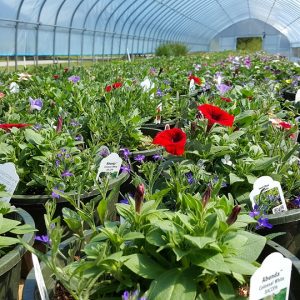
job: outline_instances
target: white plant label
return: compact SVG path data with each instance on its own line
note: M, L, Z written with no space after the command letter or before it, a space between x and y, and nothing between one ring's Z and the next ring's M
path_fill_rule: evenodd
M122 161L122 160L118 154L116 153L111 153L111 154L101 160L97 175L96 180L99 180L101 173L108 173L112 176L110 177L116 178L118 175L121 167Z
M9 162L10 163L1 164L0 167L0 184L4 184L6 188L6 192L10 194L11 195L13 195L19 181L19 177L16 171L15 165L13 163ZM9 202L11 198L11 196L6 196L8 197L3 197L1 200L5 202Z
M195 84L194 79L191 79L189 85L189 93L192 94L195 92L196 88Z
M284 257L280 252L275 252L267 256L263 262L261 266L252 276L250 282L250 295L249 300L256 300L279 299L283 299L288 300L289 294L291 276L292 264L291 260Z
M161 117L162 107L162 103L160 103L157 107L156 109L157 113L156 117L154 121L155 124L161 124Z
M253 189L250 194L250 198L253 208L256 203L260 208L267 213L269 212L265 210L271 210L273 214L275 214L283 211L287 211L287 207L282 190L281 185L278 181L274 181L270 176L263 176L259 178L254 182Z
M34 269L35 276L38 287L39 292L41 297L41 300L49 300L49 298L44 280L39 262L39 261L36 255L32 253L32 258Z

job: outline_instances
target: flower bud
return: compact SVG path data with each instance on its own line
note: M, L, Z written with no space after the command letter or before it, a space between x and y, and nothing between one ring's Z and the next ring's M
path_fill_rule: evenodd
M166 124L164 130L170 130L170 125L168 124Z
M241 208L239 205L236 205L232 210L231 214L228 217L226 221L227 224L230 225L231 225L236 222L239 212L240 214Z
M64 117L60 116L58 118L57 128L56 126L56 132L59 133L62 131L63 122L63 118Z
M135 209L137 213L140 213L142 204L144 199L144 195L145 191L144 184L143 185L142 183L137 186L136 191L134 196L135 202Z
M203 207L205 207L210 199L211 198L211 194L212 190L211 186L209 185L205 191L202 197L202 198Z

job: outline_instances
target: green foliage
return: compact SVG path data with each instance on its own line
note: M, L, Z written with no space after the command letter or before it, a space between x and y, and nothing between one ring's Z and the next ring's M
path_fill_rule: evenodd
M249 52L253 52L262 50L262 38L260 37L244 37L242 38L237 38L237 43L236 48L237 50L241 50Z
M189 51L187 46L185 44L177 43L165 43L167 44L162 44L157 47L155 51L155 55L158 56L163 56L167 57L174 56L174 57L179 56L183 56L187 55L188 51Z

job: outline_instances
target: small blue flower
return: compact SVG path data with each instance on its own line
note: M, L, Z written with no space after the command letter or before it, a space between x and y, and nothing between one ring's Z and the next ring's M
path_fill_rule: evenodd
M256 204L255 204L253 209L254 210L250 212L249 215L249 216L254 218L259 215L260 215L260 213L259 206Z
M191 185L191 184L195 183L195 180L193 176L193 174L191 171L185 174L185 175L189 184Z
M66 170L62 172L61 175L63 177L69 177L74 176L74 174L67 170Z
M270 224L268 218L264 218L262 217L257 220L258 224L256 227L256 229L267 228L271 229L273 226L274 225Z
M36 235L35 238L36 241L38 241L42 242L46 244L50 244L50 240L48 236L49 235Z
M75 137L75 141L82 141L83 140L83 136L80 134Z
M60 161L58 160L57 161L56 159L55 164L57 168L60 164Z
M300 196L297 197L292 201L293 205L300 208Z
M120 169L122 173L130 173L131 169L130 170L130 166L127 166L123 165L123 167L122 165Z
M136 161L140 163L143 163L145 158L145 155L140 154L134 157L135 162Z
M30 109L31 111L36 110L40 111L41 110L43 106L43 102L42 99L38 98L36 99L32 99L30 96L29 99Z
M130 149L125 148L121 148L123 149L120 149L121 154L125 160L129 160L128 159L131 154L132 153L128 150Z
M119 203L124 204L129 204L129 200L125 198L124 198L120 200Z
M158 161L163 159L163 156L160 154L156 154L152 156L153 160Z
M159 89L158 89L156 93L156 94L158 97L162 97L164 95L162 91Z
M67 79L71 82L76 83L80 81L80 76L73 75L71 76Z

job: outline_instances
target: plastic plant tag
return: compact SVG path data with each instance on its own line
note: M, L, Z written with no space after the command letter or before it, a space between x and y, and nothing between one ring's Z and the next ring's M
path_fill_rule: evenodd
M6 187L5 191L11 195L13 195L14 192L19 181L19 177L16 171L15 165L13 163L9 162L10 163L1 164L0 167L0 183L4 185ZM9 202L11 198L11 196L6 196L8 197L3 197L1 200L5 202Z
M271 177L267 176L263 176L254 181L253 189L250 194L250 198L253 208L256 203L259 207L260 211L263 211L265 215L271 213L275 214L283 211L287 211L287 208L280 183L278 181L274 181Z
M157 107L156 109L157 113L156 117L154 121L155 124L161 124L161 115L162 107L162 103L160 103Z
M122 160L118 154L116 153L111 153L111 154L101 160L97 175L96 180L100 180L101 182L101 176L106 175L107 173L109 174L111 178L116 178L118 175L121 167L122 161Z
M195 93L196 88L195 84L194 79L191 79L189 85L189 91L190 95Z
M252 276L250 282L250 295L249 300L267 300L271 299L278 300L288 300L289 296L289 292L291 276L292 264L291 260L284 257L280 252L274 252L267 256L263 262L261 266Z
M49 300L49 298L45 284L43 276L41 270L40 266L39 261L36 255L32 253L32 258L34 269L35 276L38 288L40 294L41 300Z

